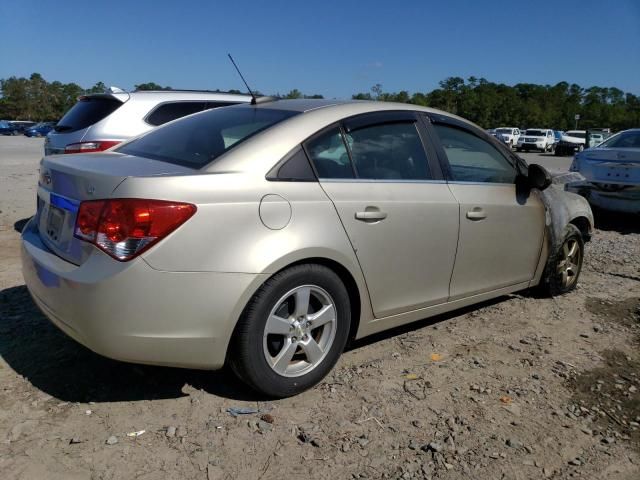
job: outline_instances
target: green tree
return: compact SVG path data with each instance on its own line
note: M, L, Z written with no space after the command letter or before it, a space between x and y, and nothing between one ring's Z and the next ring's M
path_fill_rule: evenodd
M164 87L154 82L148 82L146 83L138 84L134 86L135 91L139 91L160 90L172 90L172 87L168 86Z

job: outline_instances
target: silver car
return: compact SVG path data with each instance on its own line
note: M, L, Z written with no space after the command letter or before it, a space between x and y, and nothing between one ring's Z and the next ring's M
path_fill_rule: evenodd
M583 176L582 180L567 184L567 189L585 196L592 205L603 209L631 213L640 213L640 129L631 129L617 133L595 147L582 151L575 155L570 170L579 173Z
M443 112L406 104L293 100L283 100L211 110L170 123L106 153L50 156L42 159L37 212L22 232L22 256L24 279L37 305L64 332L101 355L132 362L209 369L229 364L243 381L271 397L294 395L316 384L331 370L349 340L538 285L555 295L575 289L583 258L583 245L594 223L586 200L555 187L544 168L526 163L473 124Z
M139 135L167 122L204 110L237 104L250 102L251 96L201 91L140 91L128 92L112 87L104 93L81 96L76 103L61 119L45 139L45 155L67 153L88 153L106 150L126 140Z

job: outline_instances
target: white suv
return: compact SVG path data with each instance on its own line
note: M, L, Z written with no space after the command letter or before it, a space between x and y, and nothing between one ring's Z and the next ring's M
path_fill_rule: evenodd
M555 143L555 136L553 130L549 129L527 129L523 135L518 140L516 148L518 152L523 150L527 151L532 150L539 150L544 152L553 151Z
M495 134L496 138L504 143L510 147L515 147L520 137L521 133L519 129L514 127L500 127L495 130Z
M128 139L139 135L167 122L208 109L250 102L251 96L212 92L176 90L164 91L141 91L127 92L111 86L105 93L88 95L79 97L77 102L62 118L47 136L44 147L45 155L68 153L88 153L106 150Z

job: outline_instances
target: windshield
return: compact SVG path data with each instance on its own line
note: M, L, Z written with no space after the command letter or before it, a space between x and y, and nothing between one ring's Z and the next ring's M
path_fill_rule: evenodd
M505 134L512 134L512 130L510 129L504 128L500 128L496 130L496 133Z
M203 167L248 138L298 113L298 112L251 107L247 108L225 108L210 110L181 119L159 128L146 135L124 145L116 150L121 153L143 157L198 169Z
M610 148L640 148L640 131L635 131L631 132L622 132L609 138L599 145L599 147Z
M545 132L541 130L527 130L526 133L526 135L531 136L545 136Z
M567 137L568 136L585 139L586 137L586 133L584 132L570 132L572 131L566 133Z

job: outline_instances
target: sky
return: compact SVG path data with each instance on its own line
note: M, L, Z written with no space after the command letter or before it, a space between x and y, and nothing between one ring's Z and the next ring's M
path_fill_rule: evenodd
M476 77L511 85L521 82L547 84L565 81L583 86L609 86L640 95L640 0L551 0L542 2L453 0L449 1L380 1L374 0L270 1L146 1L9 0L0 2L0 78L40 73L47 81L75 82L87 89L99 81L129 90L136 84L149 82L189 89L245 89L226 55L231 52L251 87L265 94L285 94L295 88L307 94L321 94L328 98L348 98L379 83L385 91L427 92L438 87L438 82L450 76Z

